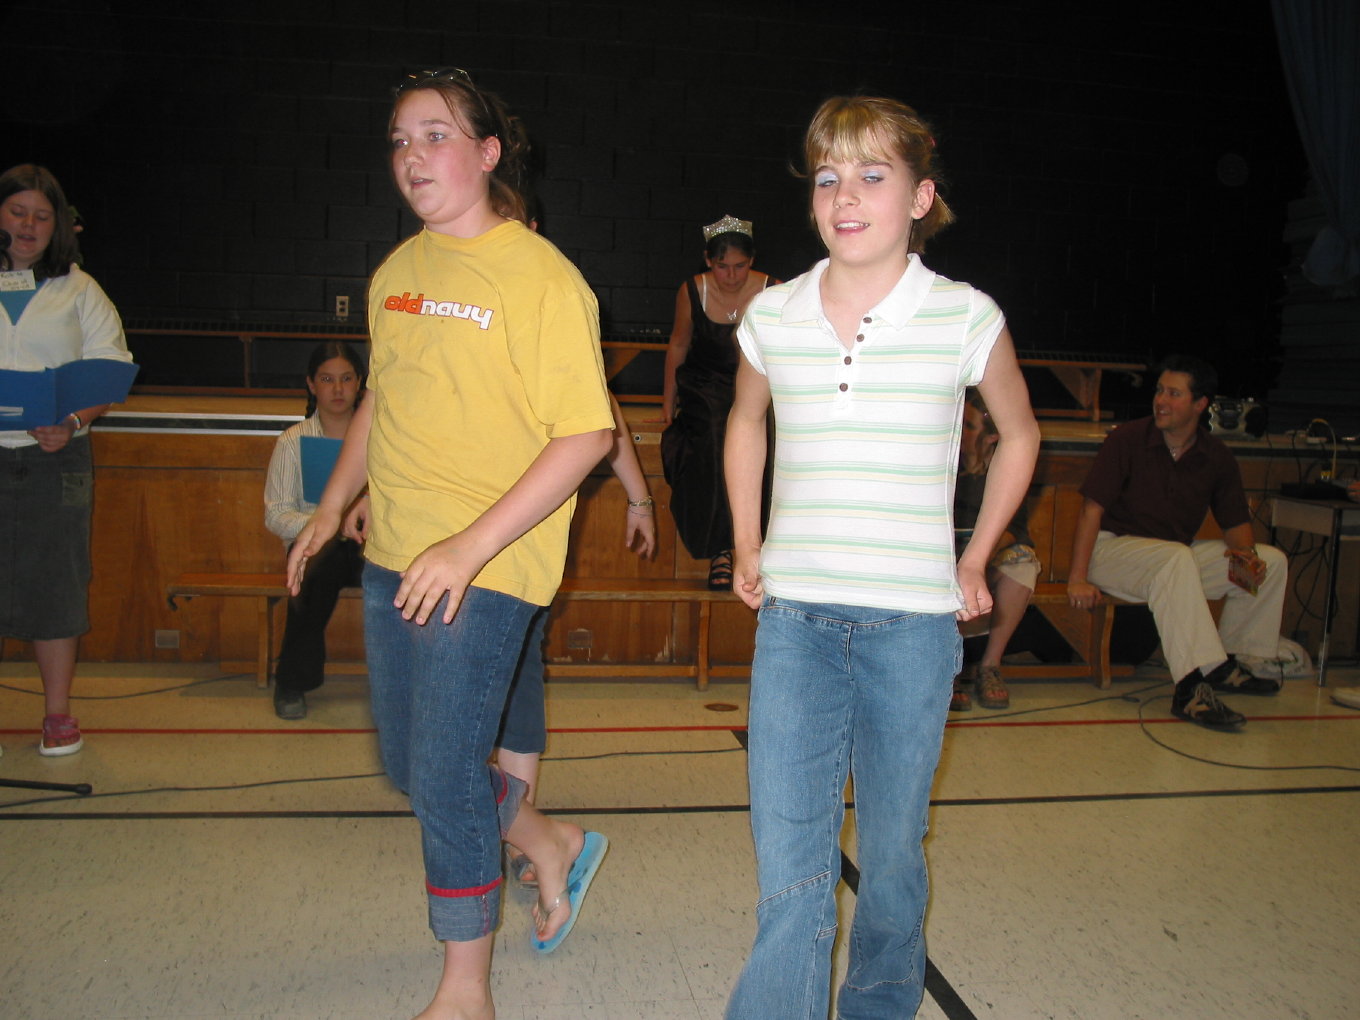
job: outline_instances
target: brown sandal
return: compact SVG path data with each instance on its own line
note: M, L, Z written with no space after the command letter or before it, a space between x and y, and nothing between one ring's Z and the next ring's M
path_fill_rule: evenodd
M1004 709L1010 706L1009 692L998 667L990 666L979 666L977 670L976 691L976 700L980 706L990 709Z

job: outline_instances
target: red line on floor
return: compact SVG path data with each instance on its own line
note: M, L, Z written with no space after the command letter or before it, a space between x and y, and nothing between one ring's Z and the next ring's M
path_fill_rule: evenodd
M548 728L548 733L568 733L653 732L729 732L733 730L745 730L745 725L730 725L692 726L589 727L552 727Z
M374 734L376 730L371 728L94 728L83 726L81 731L86 734L197 735L279 735L302 736ZM1172 717L1116 719L1060 720L1018 720L1003 717L994 719L950 720L945 728L1014 727L1063 727L1148 724L1194 724ZM745 725L707 726L595 727L550 727L548 732L555 734L726 732L747 730ZM1360 713L1342 715L1303 715L1249 716L1247 721L1324 722L1360 720ZM40 729L0 729L2 736L35 736Z
M83 734L236 735L291 735L302 736L372 734L376 732L375 728L304 728L298 727L278 728L177 728L140 727L136 728L97 728L81 726ZM593 727L579 727L549 728L549 733L708 732L728 732L745 726L720 726ZM0 729L0 735L32 735L38 733L39 729Z

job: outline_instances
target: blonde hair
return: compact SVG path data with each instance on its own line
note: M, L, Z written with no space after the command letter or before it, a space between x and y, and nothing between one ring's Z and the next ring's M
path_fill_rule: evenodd
M935 141L929 126L910 106L890 98L861 96L828 98L814 114L804 139L804 170L798 175L810 178L815 168L830 162L858 162L895 155L906 163L917 183L929 179L935 182L937 191L931 209L914 224L908 243L908 251L922 253L928 240L956 218L939 192L942 182L935 158Z

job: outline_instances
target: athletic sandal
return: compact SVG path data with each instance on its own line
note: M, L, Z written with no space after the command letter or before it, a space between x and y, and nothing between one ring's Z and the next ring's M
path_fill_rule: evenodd
M730 550L720 553L711 559L708 585L710 589L719 591L730 590L733 584L733 565L732 554Z
M977 702L981 707L989 709L1004 709L1009 707L1010 702L1008 689L997 666L978 666L975 697Z
M508 844L505 853L506 869L520 886L529 889L538 889L538 882L532 861L524 854L517 849L513 851Z
M65 756L77 753L83 746L83 740L77 720L69 715L54 714L45 716L43 723L43 735L38 746L39 755L51 757Z
M586 832L582 850L573 864L568 876L566 889L549 905L538 903L541 918L545 919L562 906L564 897L570 903L571 911L569 918L551 938L545 941L538 939L536 923L531 932L531 945L538 953L546 955L556 949L572 929L578 918L583 901L608 849L608 839L600 833Z

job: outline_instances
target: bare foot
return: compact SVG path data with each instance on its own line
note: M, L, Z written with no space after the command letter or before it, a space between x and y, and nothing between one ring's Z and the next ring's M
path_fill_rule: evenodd
M488 998L484 1009L446 1003L441 1003L438 996L413 1020L495 1020L495 1007Z
M430 1005L416 1013L415 1020L496 1020L496 1010L489 993L484 1002L474 1005L464 1002L447 1001L443 993L443 989L439 989Z
M537 939L547 942L569 920L571 909L569 898L565 895L567 879L573 864L582 851L585 839L584 829L574 824L550 820L551 824L547 840L530 854L539 877L539 897L533 911Z
M493 936L489 935L470 942L444 941L444 965L439 985L430 1004L417 1016L416 1020L494 1020L495 1012L490 989L490 965Z

